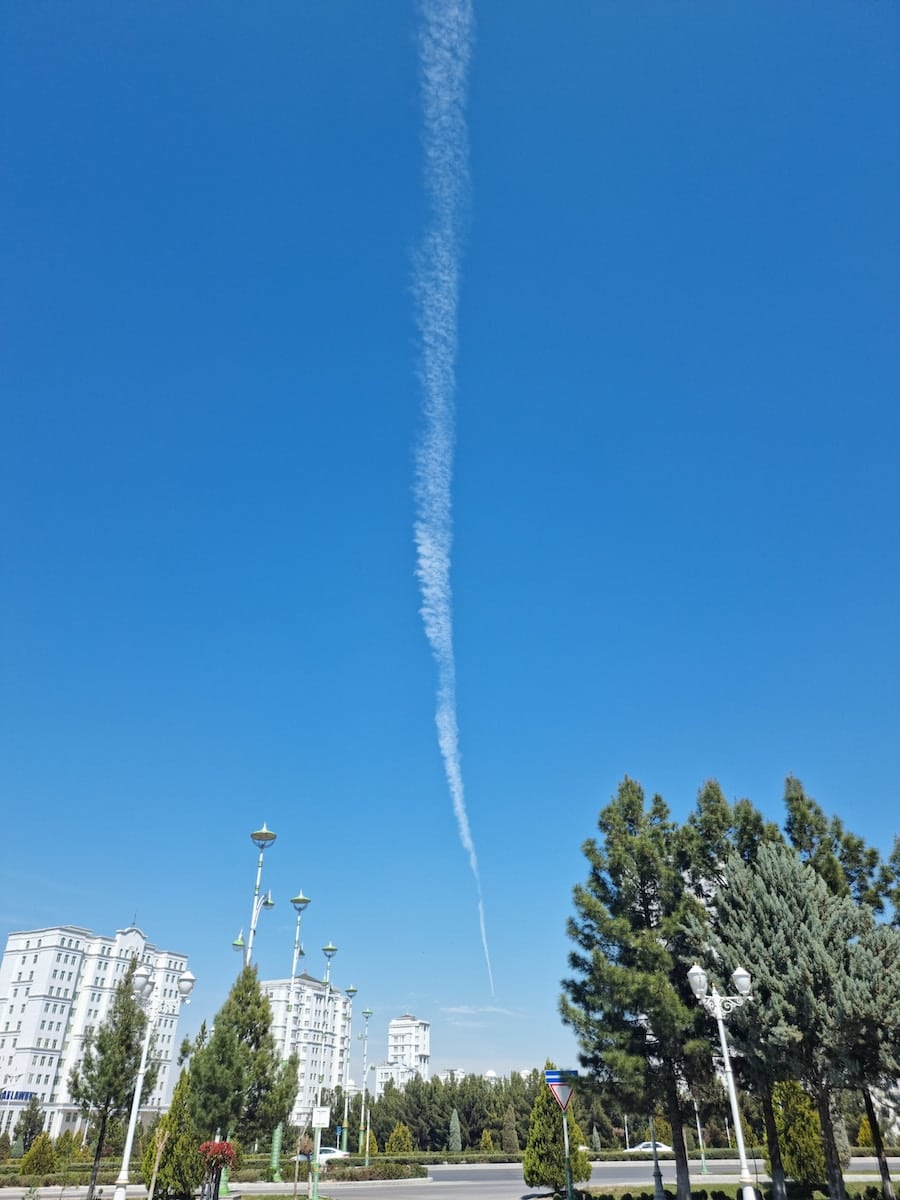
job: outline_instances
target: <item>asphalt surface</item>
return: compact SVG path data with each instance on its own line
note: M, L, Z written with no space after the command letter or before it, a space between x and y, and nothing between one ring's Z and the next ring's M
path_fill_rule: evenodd
M538 1200L549 1196L548 1190L529 1188L524 1184L521 1164L432 1164L427 1179L390 1181L333 1181L322 1175L319 1186L319 1200L391 1200L396 1197L400 1200ZM637 1190L653 1190L653 1160L593 1162L590 1183L593 1187L627 1187ZM735 1183L739 1173L738 1160L711 1160L707 1173L703 1173L700 1161L691 1160L692 1185L696 1188ZM61 1188L55 1186L33 1190L20 1187L0 1188L1 1200L82 1200L86 1197L87 1188ZM252 1196L294 1196L294 1184L289 1181L280 1183L254 1183L231 1188L230 1200L245 1200ZM854 1159L845 1175L845 1181L879 1180L875 1158ZM672 1188L675 1182L675 1164L673 1158L660 1158L664 1186ZM760 1186L768 1181L762 1160L751 1160L751 1169L755 1180ZM146 1200L146 1189L135 1183L127 1188L128 1200ZM893 1178L900 1178L900 1157L889 1160ZM308 1200L308 1184L298 1185L296 1200ZM112 1200L113 1188L104 1186L96 1200Z

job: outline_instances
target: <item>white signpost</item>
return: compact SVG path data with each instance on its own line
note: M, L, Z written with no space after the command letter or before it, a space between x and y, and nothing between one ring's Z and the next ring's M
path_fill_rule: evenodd
M310 1200L318 1200L319 1154L321 1143L321 1130L328 1128L331 1120L330 1113L330 1106L319 1105L314 1107L312 1112L311 1125L314 1131L314 1149L310 1172Z

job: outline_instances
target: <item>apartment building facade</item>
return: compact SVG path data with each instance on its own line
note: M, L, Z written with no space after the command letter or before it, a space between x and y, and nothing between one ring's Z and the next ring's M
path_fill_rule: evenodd
M45 1111L45 1129L54 1138L67 1129L78 1129L83 1120L67 1089L71 1069L82 1061L85 1037L102 1023L109 1012L114 992L134 957L150 970L159 998L152 1053L158 1066L156 1085L143 1111L166 1109L176 1080L173 1066L178 1046L178 979L187 969L187 955L156 948L135 925L118 931L112 936L100 935L81 927L68 925L10 933L0 966L0 1130L12 1131L23 1107L34 1094Z
M429 1079L430 1047L430 1023L419 1019L410 1013L390 1020L388 1031L387 1059L376 1067L375 1078L375 1097L380 1097L389 1081L402 1090L410 1080L418 1075L424 1080Z
M272 1011L272 1033L284 1059L295 1053L298 1059L298 1093L289 1121L300 1127L308 1126L322 1091L348 1088L351 1039L352 999L326 982L303 973L293 978L260 981L261 990L269 999Z

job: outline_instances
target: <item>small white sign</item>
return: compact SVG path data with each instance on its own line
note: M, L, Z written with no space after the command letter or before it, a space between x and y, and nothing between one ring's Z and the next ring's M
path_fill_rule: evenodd
M330 1106L318 1106L313 1108L312 1119L311 1124L313 1129L325 1129L331 1124L330 1113Z

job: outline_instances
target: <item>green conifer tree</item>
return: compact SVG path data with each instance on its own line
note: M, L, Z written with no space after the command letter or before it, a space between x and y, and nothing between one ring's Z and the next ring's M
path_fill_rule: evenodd
M385 1153L389 1155L399 1155L411 1153L414 1149L411 1131L407 1125L402 1122L397 1122L392 1130L385 1147Z
M575 916L568 921L568 933L576 948L568 955L572 977L563 981L562 1016L578 1036L581 1063L635 1112L663 1107L673 1132L678 1200L690 1200L690 1179L682 1119L681 1083L711 1070L711 1051L679 960L685 951L684 923L689 914L704 916L706 861L696 869L697 888L691 887L679 834L660 795L647 804L640 785L626 777L612 801L598 816L599 839L589 839L582 847L589 866L587 882L574 889ZM708 823L715 829L727 821L727 813L719 813L718 796L710 794Z
M133 978L137 960L133 958L124 976L116 986L108 1016L97 1030L86 1037L81 1061L71 1072L69 1080L69 1094L85 1115L91 1113L96 1124L96 1144L87 1200L92 1200L101 1158L107 1144L107 1134L117 1118L130 1110L140 1061L147 1018L134 995ZM151 1060L144 1075L141 1097L142 1102L148 1097L156 1083L157 1067Z
M587 1154L577 1148L585 1143L583 1133L570 1112L563 1114L549 1087L545 1086L538 1091L531 1111L528 1136L523 1159L523 1172L525 1183L531 1187L542 1186L564 1191L566 1187L565 1147L562 1126L563 1118L567 1123L572 1179L575 1183L590 1179L591 1167ZM554 1065L548 1061L548 1069Z
M825 1177L825 1163L819 1117L810 1099L797 1081L784 1081L774 1085L773 1092L777 1128L785 1169L790 1177L797 1183L820 1185Z
M451 1153L461 1153L462 1147L460 1125L458 1110L454 1107L451 1114L449 1125L449 1137L448 1148Z
M191 1116L189 1102L190 1080L189 1071L183 1070L175 1087L169 1111L162 1116L145 1149L142 1162L142 1175L150 1200L189 1200L202 1180L204 1173L204 1162L199 1150L201 1139Z
M501 1150L507 1154L518 1154L520 1148L516 1123L516 1114L514 1105L510 1102L504 1113L501 1137Z
M39 1100L36 1094L32 1094L26 1104L21 1111L14 1130L14 1140L21 1140L24 1152L28 1151L43 1129L45 1116Z
M255 968L251 965L241 971L228 997L216 1017L212 1034L199 1040L191 1059L189 1101L192 1116L201 1136L212 1139L217 1131L247 1143L266 1142L278 1124L286 1121L294 1102L298 1085L296 1057L283 1064L271 1032L272 1014L268 999L260 989Z
M35 1137L21 1162L21 1174L28 1176L43 1176L51 1173L56 1170L57 1160L52 1141L46 1132L42 1132Z

